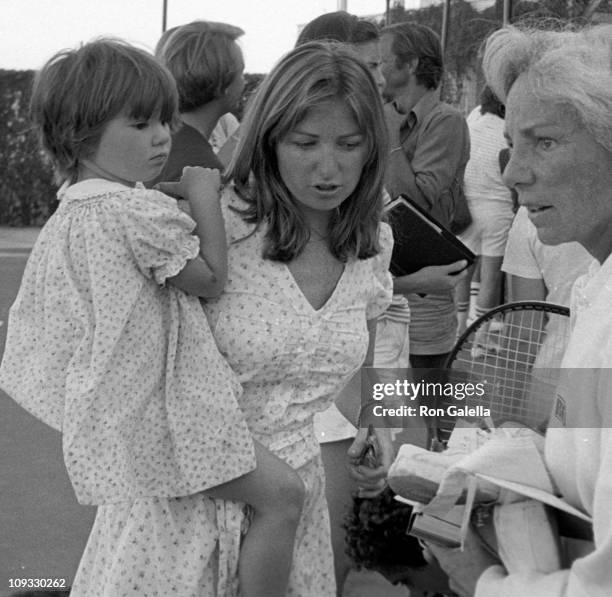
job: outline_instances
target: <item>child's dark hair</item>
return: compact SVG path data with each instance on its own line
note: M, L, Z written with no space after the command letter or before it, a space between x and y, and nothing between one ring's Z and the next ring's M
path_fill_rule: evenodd
M343 525L346 531L347 553L357 567L384 572L385 568L404 566L408 568L423 568L428 564L423 556L421 548L417 539L407 534L412 508L395 500L393 492L387 487L381 494L374 498L364 498L354 497L352 509L347 515Z
M169 72L148 53L118 39L98 39L75 49L64 50L53 56L37 74L34 81L29 117L38 130L43 148L51 157L59 180L75 182L78 171L79 160L90 156L96 149L105 126L109 121L121 114L134 118L146 120L158 113L161 121L175 123L178 102L175 83Z

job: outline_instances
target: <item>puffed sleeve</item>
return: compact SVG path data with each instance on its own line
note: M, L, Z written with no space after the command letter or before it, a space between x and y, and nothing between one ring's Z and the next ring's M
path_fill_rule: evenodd
M373 285L371 294L366 309L366 318L369 320L374 319L381 315L388 307L392 300L393 288L393 280L389 270L393 241L392 231L389 225L382 222L379 226L379 240L381 249L379 254L371 259Z
M155 190L136 189L127 196L125 209L116 212L121 219L125 236L130 247L136 264L143 275L154 280L159 284L163 284L167 278L178 274L189 260L195 258L199 251L199 239L193 235L195 223L190 217L179 209L175 200Z
M40 235L27 266L18 295L9 315L9 336L0 374L0 384L14 400L45 422L62 431L65 466L80 504L105 504L151 497L175 497L193 494L236 478L256 468L251 436L238 402L240 390L236 377L218 351L198 299L171 286L158 286L167 276L177 272L198 249L198 240L190 235L193 223L179 211L172 199L154 192L105 186L100 191L68 193Z

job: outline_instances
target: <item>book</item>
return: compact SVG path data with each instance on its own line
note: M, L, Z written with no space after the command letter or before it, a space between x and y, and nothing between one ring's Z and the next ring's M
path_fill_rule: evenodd
M551 513L555 513L560 535L566 537L589 541L593 541L592 526L592 518L585 513L571 505L560 496L542 490L531 486L498 478L493 476L476 473L478 478L504 489L509 490L554 509ZM449 514L441 515L432 515L421 512L425 506L423 502L415 500L412 492L404 492L404 495L395 495L395 500L413 506L415 510L415 520L411 521L410 534L425 539L434 540L441 544L451 546L458 539L458 531L456 527L460 525L456 508L464 507L461 498ZM420 517L412 533L417 513ZM423 497L418 495L419 500ZM406 493L410 498L405 497Z
M399 495L395 495L394 499L399 502L411 506L413 510L407 530L407 534L419 539L432 542L442 546L455 548L461 546L461 527L465 511L465 505L456 505L443 515L431 515L422 511L424 506L422 503L407 499Z
M459 505L465 503L469 475L473 475L478 481L474 488L476 504L506 503L530 500L552 508L562 536L588 540L592 539L592 519L586 513L570 504L558 494L545 466L541 452L544 446L537 447L536 440L545 441L529 429L499 429L495 437L486 441L477 449L469 454L456 449L462 446L461 438L450 437L455 448L440 452L431 452L409 444L402 445L395 460L388 470L388 486L397 494L395 499L407 503L418 504L418 510L443 521L448 517L444 512L451 503ZM456 468L455 475L463 471L468 477L456 477L454 482L448 484L447 469ZM440 524L437 520L421 519L416 528L425 524L425 530ZM452 539L452 530L443 524L440 534L448 540ZM440 485L446 478L446 485L442 494L438 490ZM469 432L478 430L465 428L465 439L469 439ZM513 436L503 437L501 432L507 432Z
M390 271L396 277L410 274L426 266L439 265L446 265L461 260L466 260L468 265L474 263L475 255L453 233L405 195L400 195L385 206L384 210L387 215L389 223L393 231L394 245L391 260Z
M427 504L436 496L439 487L448 469L454 466L467 456L466 452L449 450L438 452L433 452L411 444L405 444L400 447L396 458L389 469L387 478L389 486L396 494L408 500L422 504ZM497 496L496 490L489 485L483 483L478 487L477 502L494 500ZM463 489L458 499L457 504L465 503L466 489Z
M422 512L414 512L409 525L408 534L418 539L432 542L439 545L451 548L458 548L461 544L461 527L465 506L456 506L443 516L435 516L426 514Z

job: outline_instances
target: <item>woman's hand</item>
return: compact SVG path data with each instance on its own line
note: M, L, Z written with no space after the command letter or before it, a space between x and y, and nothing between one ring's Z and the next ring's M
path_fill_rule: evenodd
M433 555L449 577L449 587L461 597L472 597L475 593L477 582L483 572L492 565L500 565L499 561L484 544L470 526L465 540L464 549L442 547L434 543L426 542L426 550Z
M424 294L452 290L468 274L466 269L467 263L464 259L451 264L436 266L428 266L408 275L397 277L394 280L394 292L400 294L419 293Z
M359 488L359 497L375 497L385 488L387 473L395 454L391 438L390 430L386 428L375 428L376 456L377 466L372 467L362 463L361 456L368 443L368 428L360 428L348 452L349 462L349 475L357 484Z

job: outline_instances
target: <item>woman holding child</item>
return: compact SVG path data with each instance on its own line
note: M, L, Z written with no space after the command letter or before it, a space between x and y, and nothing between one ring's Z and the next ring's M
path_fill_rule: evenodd
M383 161L386 151L383 114L375 81L347 49L308 43L285 56L262 84L245 119L243 134L219 204L218 181L211 171L187 167L180 182L164 186L188 198L192 218L179 211L175 201L139 183L157 177L168 154L178 98L169 73L143 52L121 42L101 40L56 55L41 71L34 94L34 116L45 147L63 181L59 208L39 236L11 314L0 383L20 404L64 433L64 458L79 500L100 506L73 588L73 595L202 597L259 596L330 597L336 594L322 464L312 421L314 413L328 407L341 387L372 357L376 318L390 302L392 284L388 269L392 240L389 228L380 222ZM352 448L353 474L365 491L379 491L390 456L389 437L379 429L380 467L368 469L358 463L367 430L361 428ZM213 339L195 296L204 297ZM241 389L217 348L237 374Z
M284 57L262 84L243 123L243 132L227 177L232 182L221 196L229 243L229 275L224 294L204 305L217 343L245 389L241 403L253 436L297 470L306 486L306 502L297 539L289 594L297 597L335 595L332 554L320 451L313 429L313 414L328 407L336 394L364 362L371 362L375 333L375 318L388 306L393 286L387 269L392 241L389 228L380 222L382 206L380 199L386 147L384 118L377 88L365 65L355 60L351 50L312 42L294 50ZM377 487L376 471L370 481L361 467L355 467L363 487ZM354 454L363 443L363 430L354 443Z

